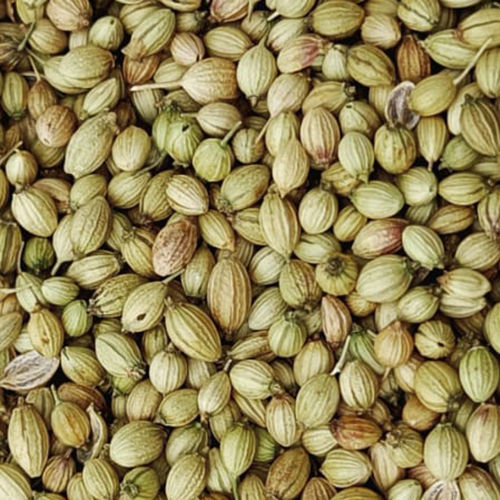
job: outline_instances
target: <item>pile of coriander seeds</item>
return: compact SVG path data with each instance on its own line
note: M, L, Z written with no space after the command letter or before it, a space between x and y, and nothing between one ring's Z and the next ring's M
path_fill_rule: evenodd
M500 500L500 184L500 40L500 6L487 0L0 0L0 500Z

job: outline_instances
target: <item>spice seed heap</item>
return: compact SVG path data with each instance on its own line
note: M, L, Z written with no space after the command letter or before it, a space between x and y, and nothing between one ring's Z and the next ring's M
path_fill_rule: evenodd
M500 7L488 0L0 0L0 500L500 500L500 184Z

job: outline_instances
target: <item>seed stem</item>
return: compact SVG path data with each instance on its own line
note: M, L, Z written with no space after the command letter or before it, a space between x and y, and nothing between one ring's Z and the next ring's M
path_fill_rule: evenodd
M349 345L351 338L350 334L346 339L344 345L342 349L341 355L338 361L333 369L331 373L332 376L339 374L342 370L344 366L347 359Z
M30 54L27 55L28 59L33 70L33 73L38 83L42 78L40 74L33 58Z
M242 121L238 121L233 127L224 137L221 141L221 146L226 146L231 139L234 135L239 129L242 125Z
M247 21L249 21L253 13L256 2L257 4L259 0L249 0L249 4L247 13L246 18Z
M25 241L23 240L20 247L17 257L17 261L16 266L18 274L19 274L22 272L21 265L21 259L23 250L25 245Z
M240 500L239 492L238 489L237 478L232 477L231 480L232 488L233 492L234 500Z
M145 168L150 169L151 169L155 168L160 165L164 161L167 156L167 153L162 153L162 155L152 164L148 167ZM144 169L143 172L149 170Z
M254 143L256 146L261 139L262 139L266 132L268 128L270 123L270 119L268 119L265 124L264 126L259 133Z
M17 151L19 147L22 146L23 142L24 141L19 141L6 153L1 157L0 158L0 165L2 165L10 156L12 154Z
M178 81L170 83L149 83L145 84L135 85L130 88L131 91L152 90L158 89L169 90L173 90L178 89L182 87L180 79Z
M35 53L31 50L30 49L26 49L27 52L29 56L30 56L43 67L45 65L45 61L41 58Z
M53 396L54 400L56 404L59 404L61 401L59 397L56 389L54 385L51 385L50 390Z
M162 279L162 283L167 284L174 280L176 278L183 274L184 270L184 269L181 270L167 277L163 280Z
M32 22L27 31L23 39L19 45L18 44L17 50L20 52L24 50L29 39L34 30L36 22Z
M279 17L280 16L279 12L275 11L274 13L270 15L267 19L268 22L270 22Z
M57 275L56 274L60 267L65 261L61 260L58 259L53 267L51 271L51 276Z
M487 39L480 48L473 58L459 76L453 80L455 86L459 85L462 80L466 77L469 72L475 65L480 57L488 47L490 43L491 39Z
M384 372L382 378L382 383L387 379L391 371L391 367L387 367Z
M32 284L17 288L0 288L0 293L9 294L9 295L15 293L21 292L32 289L33 287L33 285L30 285Z

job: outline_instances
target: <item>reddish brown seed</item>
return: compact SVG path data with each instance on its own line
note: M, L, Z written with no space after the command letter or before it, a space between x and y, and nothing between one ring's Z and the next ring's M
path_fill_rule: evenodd
M161 276L166 276L180 271L191 259L196 249L198 232L195 219L190 217L185 217L165 226L156 237L153 247L153 266L156 273Z
M77 119L73 111L65 106L57 105L53 105L46 110L38 119L36 123L36 132L41 142L45 145L51 147L60 147L64 146L69 142L77 126Z

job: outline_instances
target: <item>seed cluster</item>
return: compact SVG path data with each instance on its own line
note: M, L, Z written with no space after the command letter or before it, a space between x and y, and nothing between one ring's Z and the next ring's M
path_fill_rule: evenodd
M482 0L1 0L0 11L0 500L500 500L500 186L500 17L498 4Z

